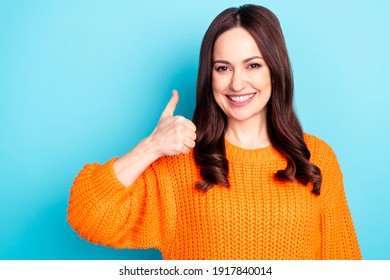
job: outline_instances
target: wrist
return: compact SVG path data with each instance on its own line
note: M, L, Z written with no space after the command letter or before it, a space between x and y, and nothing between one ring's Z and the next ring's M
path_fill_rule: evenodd
M149 136L145 138L139 143L141 156L146 158L149 159L150 163L150 164L162 156L159 152L157 143L155 142L153 137L151 136Z

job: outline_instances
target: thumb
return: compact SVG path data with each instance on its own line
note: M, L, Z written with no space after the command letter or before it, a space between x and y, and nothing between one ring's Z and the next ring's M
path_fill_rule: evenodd
M166 106L162 114L161 115L160 119L161 119L168 116L173 116L173 114L176 108L176 106L179 100L179 96L177 90L173 90L171 99L170 100Z

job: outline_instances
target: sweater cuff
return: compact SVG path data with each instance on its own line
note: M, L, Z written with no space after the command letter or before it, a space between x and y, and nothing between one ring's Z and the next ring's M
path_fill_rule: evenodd
M103 243L103 240L94 239L95 233L100 224L102 218L110 208L129 191L117 178L113 168L113 164L117 158L114 158L101 165L96 163L92 164L87 164L77 177L71 190L71 194L69 202L68 213L68 220L74 230L78 232L80 236L95 243Z
M113 165L117 158L114 158L103 164L98 166L90 175L90 187L92 188L89 193L97 199L96 201L101 201L99 202L108 201L116 201L128 193L130 189L123 185L116 176Z
M106 189L116 190L116 191L121 189L126 191L126 187L120 182L116 176L115 171L113 166L114 162L119 158L117 157L116 157L99 166L95 169L91 175L90 180L91 178L91 186L95 186L96 190L101 189Z

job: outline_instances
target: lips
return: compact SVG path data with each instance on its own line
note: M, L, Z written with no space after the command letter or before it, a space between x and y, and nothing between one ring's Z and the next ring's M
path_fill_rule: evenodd
M227 98L232 101L239 104L244 103L248 101L254 97L255 95L255 93L249 93L251 94L239 95L226 95Z

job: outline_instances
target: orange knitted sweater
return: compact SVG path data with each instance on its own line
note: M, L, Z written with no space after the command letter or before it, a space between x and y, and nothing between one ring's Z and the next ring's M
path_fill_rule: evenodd
M68 221L80 236L94 243L98 243L117 248L158 248L162 253L164 259L360 259L361 255L353 224L345 196L340 168L335 155L330 147L320 139L306 134L305 140L312 155L310 160L320 168L323 176L322 192L318 197L311 193L311 186L304 186L296 182L279 182L274 180L274 175L277 170L286 168L286 159L271 146L255 150L247 150L237 147L226 141L226 155L229 162L229 179L231 187L216 186L206 192L195 190L195 182L200 180L199 170L194 162L193 153L168 157L162 157L149 166L130 188L126 188L117 180L113 168L114 158L103 165L95 164L87 164L74 181L69 202Z

